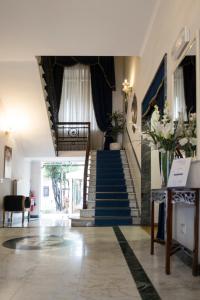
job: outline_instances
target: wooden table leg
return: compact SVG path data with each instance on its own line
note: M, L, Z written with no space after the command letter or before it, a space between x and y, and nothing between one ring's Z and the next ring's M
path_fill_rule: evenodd
M195 276L199 275L198 274L198 256L199 238L199 189L196 190L195 203L195 208L194 225L194 245L193 256L192 273Z
M10 224L12 227L13 214L13 212L11 212Z
M22 227L24 227L24 211L22 211Z
M151 255L155 254L154 253L154 201L152 198L151 203Z
M3 228L5 225L5 215L6 213L4 209L3 210Z
M172 237L172 202L172 190L170 189L168 189L167 204L167 229L166 246L166 264L165 268L166 270L166 274L169 275L170 273L170 255L171 251Z
M30 209L28 212L28 224L30 221Z

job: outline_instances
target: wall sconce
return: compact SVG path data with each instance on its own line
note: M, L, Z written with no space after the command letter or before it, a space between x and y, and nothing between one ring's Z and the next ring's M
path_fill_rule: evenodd
M126 78L122 84L122 91L124 95L125 107L125 113L127 113L128 105L128 100L130 96L133 89L133 88L130 84Z
M5 129L4 130L5 135L9 135L13 133L14 133L14 129L10 127L9 127Z
M8 135L14 133L15 131L12 125L7 124L7 122L3 121L4 122L0 122L0 131L6 135Z

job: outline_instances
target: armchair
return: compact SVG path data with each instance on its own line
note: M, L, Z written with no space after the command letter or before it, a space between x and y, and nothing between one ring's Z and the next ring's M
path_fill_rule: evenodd
M30 220L30 197L11 195L6 195L8 196L4 196L3 205L3 228L5 224L5 218L6 212L11 212L11 224L12 226L12 221L13 213L16 212L22 212L22 226L24 226L24 217L25 211L28 211L28 223Z

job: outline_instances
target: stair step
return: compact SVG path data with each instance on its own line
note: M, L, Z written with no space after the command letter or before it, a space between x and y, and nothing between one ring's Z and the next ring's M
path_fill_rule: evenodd
M119 186L124 186L126 185L126 181L124 179L122 180L117 180L109 179L111 180L107 179L109 180L101 179L103 180L97 179L96 182L96 186L101 187L99 186L103 187L108 186L114 187Z
M116 207L124 207L128 208L129 206L129 201L123 200L114 201L114 200L111 201L107 200L103 200L101 201L96 201L96 206L95 206L96 208L109 207L111 208Z
M113 216L97 216L94 218L99 219L103 219L101 220L105 219L103 220L117 219ZM127 216L120 216L116 218L120 220L121 219L133 219L131 217Z
M80 211L80 216L81 218L85 217L86 218L91 217L91 218L95 216L95 209L98 210L111 210L114 208L110 207L98 207L94 208L96 207L92 208L82 209ZM131 217L134 218L140 217L139 216L139 210L137 208L127 207L116 207L113 209L123 211L129 209L130 209L131 213Z
M117 219L111 218L97 219L97 216L95 219L95 226L114 226L121 225L119 226L128 225L132 225L133 223L132 218L127 218Z
M97 185L96 188L96 192L98 193L103 192L101 193L110 192L119 192L117 193L123 192L127 192L127 189L125 185L107 186L101 186Z
M96 193L96 200L99 199L114 199L112 200L121 199L128 199L128 193L115 193L111 192L113 193Z
M114 217L118 218L125 217L130 217L131 210L127 206L127 208L120 209L116 209L113 207L111 208L106 209L104 208L96 208L95 213L95 218L98 217Z
M95 224L94 216L93 218L79 217L81 218L70 218L71 220L71 226L74 227L93 227Z
M93 201L88 201L88 209L95 209L97 207L113 207L113 203L111 203L107 201L106 201L105 205L103 202L99 203L99 206L97 202ZM135 201L130 201L130 200L124 203L124 200L121 200L123 201L119 203L119 202L115 204L115 207L121 207L119 208L125 207L129 207L133 209L137 209L137 205Z

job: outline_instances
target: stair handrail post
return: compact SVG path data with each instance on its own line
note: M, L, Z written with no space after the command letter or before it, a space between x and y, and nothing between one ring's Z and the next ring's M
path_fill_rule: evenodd
M90 150L90 122L88 122L88 136L86 148L85 163L84 169L84 173L83 190L83 209L86 209L87 207L87 185L88 169L89 160Z

